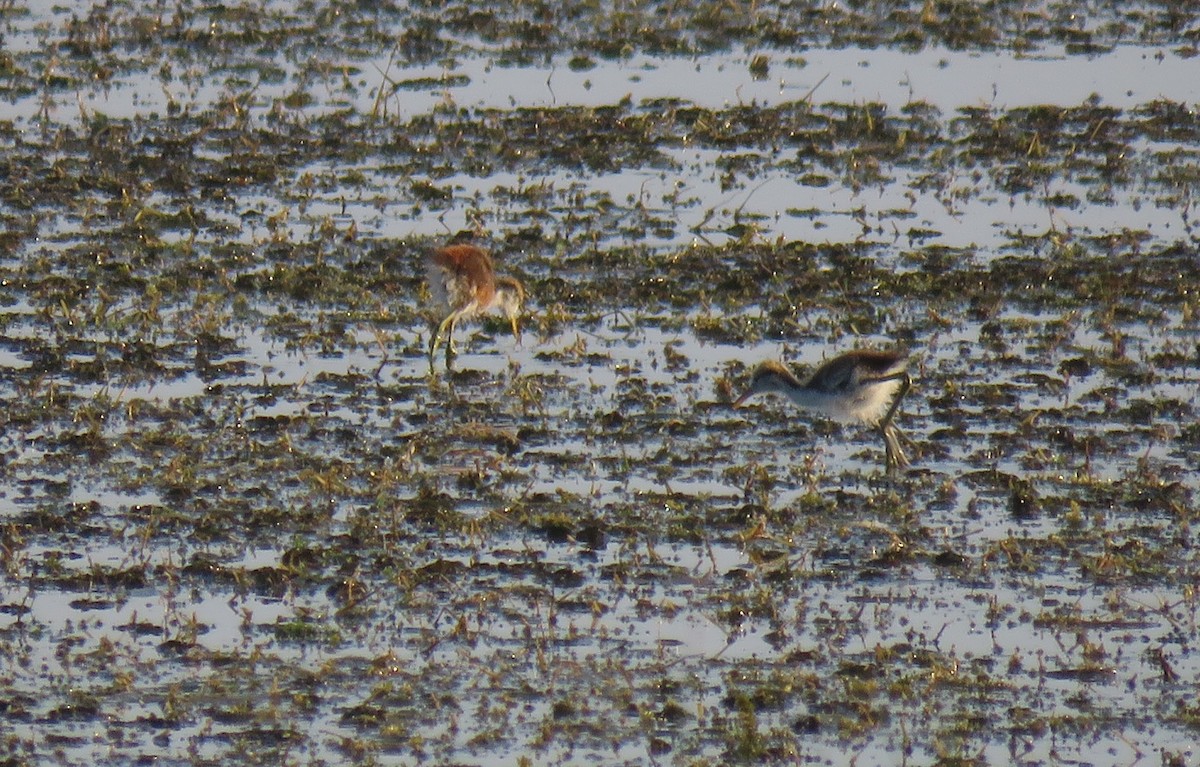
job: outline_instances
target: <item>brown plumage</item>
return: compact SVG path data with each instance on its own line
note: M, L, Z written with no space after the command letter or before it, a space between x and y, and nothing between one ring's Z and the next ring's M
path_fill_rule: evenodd
M447 364L453 355L453 331L458 321L492 310L498 310L504 313L510 321L515 339L520 340L518 321L525 295L523 287L517 280L509 277L496 277L491 257L486 251L472 244L456 243L439 248L431 253L426 260L426 271L431 295L438 306L446 315L432 335L429 351L431 365L443 336L447 339Z

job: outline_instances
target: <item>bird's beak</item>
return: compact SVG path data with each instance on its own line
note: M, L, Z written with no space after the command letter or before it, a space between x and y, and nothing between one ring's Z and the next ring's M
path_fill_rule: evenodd
M735 400L732 404L732 408L739 408L756 393L752 390L748 390Z

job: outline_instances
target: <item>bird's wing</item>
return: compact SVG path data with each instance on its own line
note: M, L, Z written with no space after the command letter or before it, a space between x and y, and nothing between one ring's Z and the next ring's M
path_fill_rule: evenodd
M457 292L453 290L456 274L451 270L446 268L434 260L426 260L425 267L427 282L431 298L435 304L449 306L454 304L453 298Z
M841 356L827 362L818 369L810 380L810 385L831 394L848 392L858 387L859 370L853 359L846 356Z

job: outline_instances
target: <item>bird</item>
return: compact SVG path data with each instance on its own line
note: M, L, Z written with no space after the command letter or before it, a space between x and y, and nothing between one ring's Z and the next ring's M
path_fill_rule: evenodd
M456 239L449 244L432 251L426 258L425 265L430 294L440 310L444 310L446 314L432 334L429 350L431 368L443 336L446 341L446 361L448 366L454 354L453 332L459 320L495 310L502 312L510 321L514 337L520 344L521 336L518 322L525 299L525 290L521 283L512 277L496 277L492 259L488 252L473 244Z
M862 349L844 353L829 360L817 368L807 380L802 382L785 366L777 361L764 361L753 372L748 389L734 401L733 407L740 407L757 394L772 393L784 395L799 407L839 420L859 422L877 428L885 442L885 464L889 472L910 465L899 443L901 434L893 422L896 411L912 384L907 369L907 356L899 352Z

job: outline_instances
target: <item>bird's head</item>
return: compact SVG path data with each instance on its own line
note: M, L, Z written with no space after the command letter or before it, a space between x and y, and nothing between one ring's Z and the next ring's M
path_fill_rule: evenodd
M780 363L775 361L768 361L760 364L752 374L749 385L745 392L733 402L733 407L740 407L751 398L759 394L783 392L801 386L800 382L790 370Z

